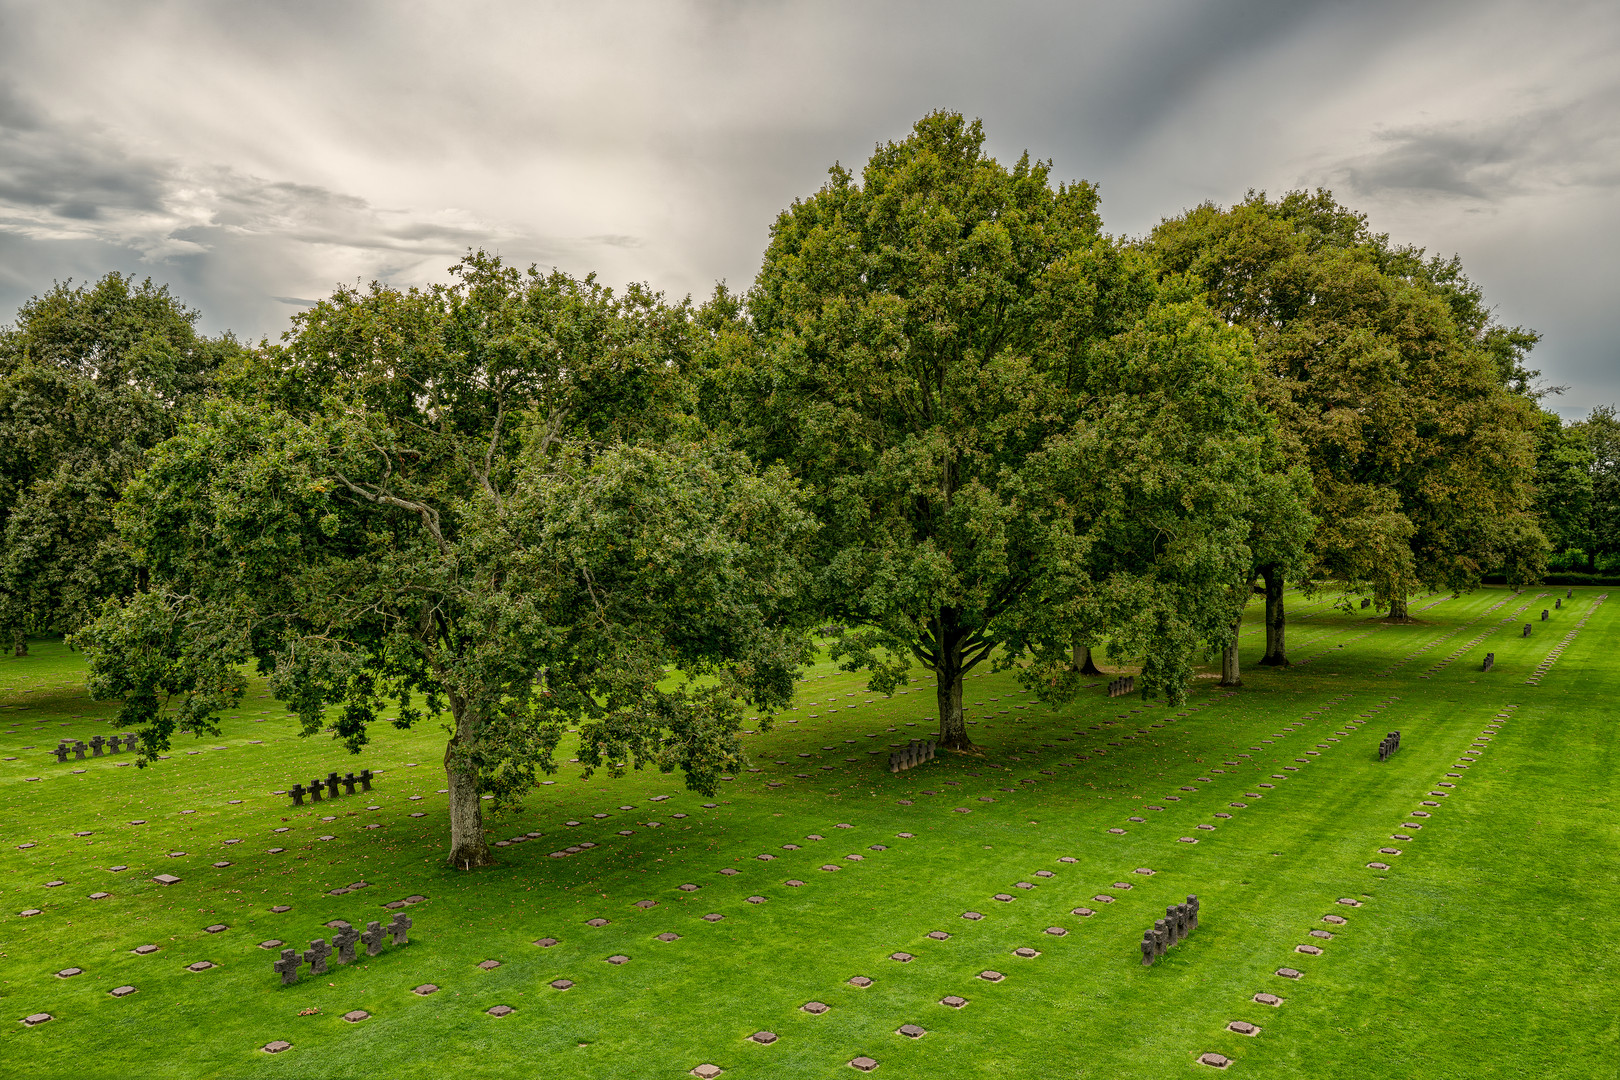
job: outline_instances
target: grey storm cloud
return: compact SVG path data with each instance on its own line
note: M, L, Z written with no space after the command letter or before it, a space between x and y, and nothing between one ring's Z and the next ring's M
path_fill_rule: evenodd
M1052 158L1057 177L1097 181L1109 230L1130 236L1207 199L1228 204L1249 190L1328 186L1400 242L1460 256L1505 320L1544 332L1536 363L1570 391L1552 404L1568 414L1620 398L1620 359L1608 286L1620 270L1610 239L1619 225L1616 56L1620 10L1587 0L1432 0L1142 0L1138 3L647 0L590 4L336 0L247 5L221 0L176 0L160 5L0 0L0 320L52 281L122 270L168 282L216 329L268 336L339 281L437 281L469 247L618 283L641 280L676 296L751 281L775 214L820 185L834 160L854 167L932 108L982 117L993 154Z

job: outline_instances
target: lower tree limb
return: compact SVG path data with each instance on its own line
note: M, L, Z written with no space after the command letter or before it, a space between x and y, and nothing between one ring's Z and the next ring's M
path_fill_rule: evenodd
M446 773L448 781L451 834L451 845L447 861L457 869L468 870L493 864L493 858L484 836L476 772L458 770L450 765L447 751Z
M1100 675L1104 673L1095 665L1090 646L1075 643L1073 647L1073 667L1079 673L1085 675Z
M936 672L937 682L936 688L939 711L939 733L938 740L940 748L964 751L977 751L966 732L963 704L963 674L960 668L954 664L945 664Z
M1285 583L1282 574L1274 567L1268 566L1261 571L1265 581L1266 601L1266 652L1259 662L1263 666L1288 666L1285 647L1285 616L1283 592Z
M1228 644L1222 649L1222 674L1218 685L1224 687L1234 687L1242 685L1239 667L1239 654L1238 633L1241 623L1233 625L1232 636Z

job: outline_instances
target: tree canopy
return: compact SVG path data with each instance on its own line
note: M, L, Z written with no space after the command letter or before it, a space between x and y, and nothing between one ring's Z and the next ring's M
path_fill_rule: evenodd
M1404 617L1406 598L1423 589L1462 590L1476 586L1484 572L1504 567L1513 580L1527 580L1539 572L1546 544L1533 509L1534 438L1538 422L1525 358L1537 335L1495 322L1479 288L1466 278L1457 259L1426 258L1420 249L1395 246L1325 192L1292 192L1275 201L1256 193L1227 210L1207 204L1157 227L1146 244L1168 275L1191 275L1216 315L1252 332L1263 370L1261 397L1280 423L1295 460L1309 467L1313 482L1311 510L1321 523L1312 540L1310 574L1368 590L1397 617Z
M63 282L23 305L13 326L0 329L0 636L21 655L29 632L71 632L95 616L104 597L129 594L136 585L136 571L113 528L113 509L129 479L142 467L149 449L174 434L185 411L211 391L217 373L240 349L229 335L211 339L196 333L197 312L185 306L164 287L112 272L91 286Z
M74 639L89 652L93 693L124 700L121 721L140 725L143 756L163 747L178 724L208 733L242 689L241 665L254 663L311 735L325 728L356 750L383 718L402 728L448 712L449 862L465 870L488 862L480 795L511 804L555 765L552 754L566 723L580 723L585 767L682 769L691 787L712 792L719 772L742 761L736 731L745 703L770 709L787 701L806 647L796 616L797 548L811 527L783 470L756 471L745 458L688 431L677 406L689 314L638 288L619 296L590 280L520 272L481 252L459 263L453 283L424 290L342 289L302 315L283 345L262 350L230 383L237 400L220 402L158 449L121 504L121 529L150 583Z
M711 409L760 462L786 462L802 485L820 526L813 551L815 605L840 631L834 653L871 672L873 689L890 692L915 659L936 677L941 741L948 747L970 747L962 712L962 676L1001 647L999 663L1030 661L1027 676L1047 693L1076 688L1066 671L1073 641L1107 636L1113 648L1145 657L1143 688L1180 696L1194 650L1221 636L1233 617L1224 589L1248 564L1248 494L1262 476L1262 446L1270 423L1254 397L1255 367L1247 334L1211 318L1193 291L1156 281L1148 258L1101 235L1095 188L1083 183L1052 185L1047 164L1023 157L1010 169L985 154L981 126L938 112L919 122L908 139L878 147L859 177L835 165L825 186L780 214L746 308L722 295L712 307Z

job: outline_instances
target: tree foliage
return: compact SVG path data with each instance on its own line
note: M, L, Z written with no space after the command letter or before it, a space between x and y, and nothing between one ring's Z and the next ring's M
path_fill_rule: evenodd
M1201 283L1209 305L1223 318L1252 332L1264 371L1262 398L1281 424L1295 460L1309 467L1313 480L1312 511L1321 523L1311 545L1311 573L1371 590L1382 605L1403 616L1406 597L1422 589L1462 590L1476 586L1482 573L1503 566L1513 580L1529 580L1541 567L1546 544L1533 509L1534 437L1538 422L1531 387L1535 374L1523 362L1537 335L1495 323L1478 287L1466 278L1457 259L1425 258L1422 250L1394 245L1325 192L1292 192L1275 201L1257 193L1227 210L1208 204L1157 227L1147 244L1168 274L1189 274Z
M28 632L70 632L95 616L104 597L127 595L136 585L136 573L113 528L113 510L127 481L140 469L150 448L173 434L186 410L209 393L220 367L240 351L229 334L213 340L196 333L197 312L184 306L163 287L112 272L93 285L59 284L21 307L15 325L0 330L0 637L22 653Z
M811 525L781 469L758 474L740 454L691 436L678 408L688 314L637 288L620 297L591 281L519 272L480 252L457 265L453 283L424 290L342 289L301 316L284 345L264 350L231 383L240 400L219 404L158 449L123 501L120 526L151 584L76 638L89 652L94 693L124 700L122 720L140 725L144 755L164 747L178 723L209 733L241 688L241 665L252 662L311 735L325 728L356 751L384 715L399 728L449 714L450 863L463 869L488 863L480 795L512 804L546 771L565 724L581 724L582 761L588 769L680 768L693 788L712 792L718 773L741 762L736 730L745 703L773 708L787 701L806 646L793 618L799 568L793 551Z
M1255 401L1249 336L1212 319L1192 292L1157 282L1145 257L1101 236L1095 188L1083 183L1053 186L1047 164L1023 157L1010 169L984 154L981 126L938 112L920 121L908 139L878 147L859 177L836 165L822 189L780 214L746 308L722 293L706 312L712 338L704 408L760 461L785 461L802 484L819 523L814 558L817 608L842 629L834 652L887 693L915 659L936 676L942 742L969 747L962 715L962 675L997 650L1046 693L1072 692L1071 643L1108 637L1112 650L1145 656L1143 689L1180 695L1193 653L1232 620L1224 589L1251 559L1245 514L1269 423Z

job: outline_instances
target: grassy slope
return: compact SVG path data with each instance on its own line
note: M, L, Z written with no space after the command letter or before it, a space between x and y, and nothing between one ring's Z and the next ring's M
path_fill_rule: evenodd
M1620 975L1603 933L1616 914L1615 754L1606 708L1616 682L1615 602L1603 606L1539 687L1523 681L1601 591L1590 589L1527 640L1504 617L1552 602L1490 589L1422 611L1423 624L1398 628L1300 603L1287 671L1250 670L1235 696L1202 685L1187 716L1094 692L1066 711L1033 706L1005 674L970 681L987 762L953 758L891 777L866 752L928 731L930 689L868 704L856 678L817 668L789 725L748 740L761 772L739 774L706 809L671 776L581 780L565 771L493 835L545 834L501 852L503 866L471 876L443 870L442 732L383 732L357 761L322 740L297 740L272 702L255 698L217 740L183 744L154 769L58 764L41 753L59 737L107 731L108 708L81 698L75 657L45 644L29 660L0 662L0 747L21 760L0 763L0 993L11 1018L0 1029L0 1058L12 1076L289 1076L678 1076L707 1061L735 1076L828 1076L858 1053L879 1059L883 1076L1166 1076L1217 1050L1247 1076L1593 1077L1612 1070L1618 1045L1610 992ZM257 941L275 937L303 947L333 918L386 919L380 903L419 892L412 946L282 989ZM1203 927L1159 966L1141 968L1135 941L1156 914L1191 891L1203 899ZM268 792L329 769L384 769L375 794L294 811ZM1350 919L1318 958L1292 951L1330 910ZM1457 769L1462 751L1501 712L1510 715L1477 764ZM1448 771L1464 774L1428 820L1407 816ZM1404 732L1401 754L1378 764L1376 739L1393 726ZM1366 868L1384 844L1402 849L1387 873ZM1426 679L1419 677L1494 626L1502 628ZM588 838L601 847L563 860L547 852ZM1235 1018L1263 1026L1252 1040L1223 1029ZM1410 842L1389 840L1404 820L1426 825ZM14 1020L39 1010L58 1018L31 1030ZM334 898L324 891L363 878L371 888ZM1262 989L1287 998L1279 1010L1249 1000ZM272 1038L295 1043L276 1058L256 1050ZM782 1037L771 1047L745 1041L760 1028ZM1263 635L1250 628L1244 659L1256 659ZM929 1030L916 1042L894 1033L905 1022ZM821 1017L797 1009L812 998L833 1007ZM959 1012L937 1003L947 993L971 999ZM444 990L421 999L408 990L428 980ZM1284 964L1307 973L1299 983L1272 974ZM182 969L196 958L221 965L198 975ZM185 879L167 889L148 880L163 871ZM374 1015L356 1026L339 1018L355 1007ZM500 1002L518 1011L498 1020L481 1011ZM140 992L117 1001L106 990L126 982ZM1498 653L1494 673L1477 671L1485 650ZM987 967L1007 974L998 985L974 977Z

